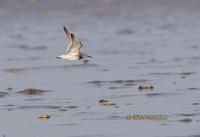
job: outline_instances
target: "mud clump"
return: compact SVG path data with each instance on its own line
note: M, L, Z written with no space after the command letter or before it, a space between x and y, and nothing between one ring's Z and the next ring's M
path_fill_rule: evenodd
M102 105L107 106L116 106L117 104L110 101L108 100L102 99L98 102Z
M22 69L16 68L10 68L12 69L8 69L7 71L14 74L20 74L22 71Z
M30 95L42 95L42 94L50 91L46 90L45 90L33 88L27 88L29 89L25 89L21 91L16 92L19 94Z
M146 84L145 85L141 85L137 88L141 91L152 90L154 89L153 85Z
M42 115L37 118L43 120L47 120L51 117L49 115L45 114Z
M68 111L68 109L67 108L62 106L62 107L59 108L59 111L64 112L64 111Z
M79 107L77 106L61 106L60 108L59 106L59 111L63 112L68 111L72 109L75 109Z

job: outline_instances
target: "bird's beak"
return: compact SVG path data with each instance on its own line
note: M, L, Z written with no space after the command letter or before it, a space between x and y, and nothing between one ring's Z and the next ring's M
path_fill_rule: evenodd
M87 55L87 57L91 58L95 58L92 56Z
M60 59L62 58L58 56L55 58Z

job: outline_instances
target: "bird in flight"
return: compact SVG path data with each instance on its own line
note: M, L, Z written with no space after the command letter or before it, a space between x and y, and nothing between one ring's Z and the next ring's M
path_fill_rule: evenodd
M64 26L63 27L64 31L68 39L68 44L66 45L68 45L66 50L65 53L55 58L67 60L79 60L87 57L92 58L93 58L93 57L86 54L87 53L80 52L80 49L83 45L78 37L77 37L68 29Z

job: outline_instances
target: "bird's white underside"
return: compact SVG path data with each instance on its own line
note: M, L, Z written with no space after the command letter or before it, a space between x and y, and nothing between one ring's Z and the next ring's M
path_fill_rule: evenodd
M58 56L62 59L67 60L79 60L79 57L78 56L70 55L66 54L68 55L62 55Z

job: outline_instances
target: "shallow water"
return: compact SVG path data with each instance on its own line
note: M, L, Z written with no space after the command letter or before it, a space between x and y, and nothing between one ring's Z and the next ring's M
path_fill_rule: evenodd
M123 1L117 0L97 0L55 1L51 0L47 1L32 0L28 1L19 0L11 1L1 0L0 5L0 59L0 131L0 137L18 136L23 137L29 136L68 137L130 137L134 136L153 137L200 137L199 129L200 121L200 88L199 84L200 80L200 42L199 38L200 26L200 12L199 8L200 2L196 0L180 0L174 1L154 0L150 1L146 0L127 0ZM82 39L84 46L81 50L95 57L86 61L66 62L55 58L66 49L66 39L62 28L63 24L67 26ZM168 115L168 120L128 120L126 116L133 115L157 114ZM30 88L41 89L41 94L28 94L23 92ZM105 106L98 103L102 98L117 104L113 106ZM139 90L138 87L144 84L153 85L153 90ZM44 113L51 117L47 120L38 119ZM65 107L67 111L59 111L59 107Z

